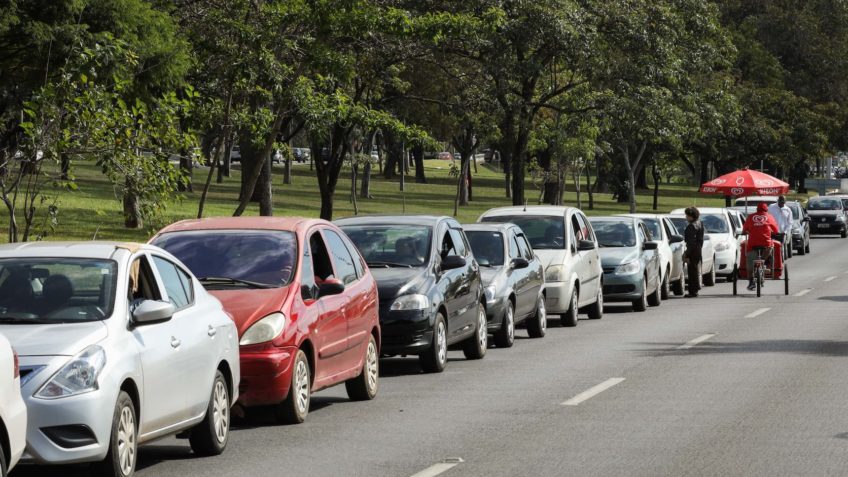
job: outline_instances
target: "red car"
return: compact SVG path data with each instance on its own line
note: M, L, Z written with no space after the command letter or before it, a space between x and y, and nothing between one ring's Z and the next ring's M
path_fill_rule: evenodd
M379 309L376 283L360 254L344 233L328 221L296 218L241 217L181 221L162 230L150 241L179 258L220 301L236 322L240 340L241 385L239 403L244 406L277 405L279 418L284 422L301 423L306 417L312 392L344 382L352 400L371 400L378 392L380 342Z

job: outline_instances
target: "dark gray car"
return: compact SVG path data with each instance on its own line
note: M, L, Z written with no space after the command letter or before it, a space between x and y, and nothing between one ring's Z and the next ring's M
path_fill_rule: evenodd
M546 324L546 315L544 291L544 273L542 264L533 251L521 228L511 223L505 224L468 224L463 226L476 260L480 266L485 296L489 332L494 334L495 343L499 347L511 347L514 342L514 330L517 325L525 321L530 337L539 338L545 336Z

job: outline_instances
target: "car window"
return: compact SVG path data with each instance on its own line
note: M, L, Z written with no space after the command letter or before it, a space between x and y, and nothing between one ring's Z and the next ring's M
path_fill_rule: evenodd
M465 231L469 241L471 249L478 263L483 266L502 266L504 263L503 236L500 232L488 231Z
M513 237L510 237L507 242L509 249L509 255L511 259L518 258L522 255L518 244Z
M647 218L642 220L644 225L650 233L653 240L662 240L662 232L661 228L660 221L656 219Z
M452 241L457 255L463 257L467 256L468 253L465 245L465 241L463 237L463 233L462 230L450 228L449 232Z
M665 229L666 235L670 238L674 235L679 235L679 234L674 226L670 222L670 221L666 219L667 220L663 220L663 226Z
M843 210L842 202L838 199L822 199L820 200L810 200L807 205L808 210Z
M523 234L516 234L514 242L517 242L520 252L522 257L528 260L533 260L533 254L531 249Z
M572 232L574 237L576 241L584 240L585 236L585 231L579 220L576 214L571 217Z
M581 232L583 236L582 240L586 240L594 242L596 241L592 228L588 220L584 215L580 214L576 214L581 227Z
M623 221L609 220L600 220L596 221L592 220L592 225L601 247L634 247L637 240L633 225Z
M668 218L675 227L677 231L677 235L681 235L681 236L685 234L685 230L688 225L688 221L683 217L672 217Z
M157 269L168 296L168 300L179 310L188 307L193 301L193 293L191 289L191 278L170 261L164 258L157 256L153 256L153 261Z
M362 277L365 273L365 269L364 262L363 258L355 246L346 235L339 235L346 246L350 254L353 259L353 263L358 277Z
M512 223L520 227L529 240L534 250L559 249L565 249L565 224L562 216L520 215L517 216L488 216L481 219L482 222L493 223Z
M353 225L341 227L354 244L370 267L419 267L425 265L429 260L431 245L432 229L426 226L404 225Z
M303 300L314 300L317 296L317 286L314 273L313 262L309 245L308 244L303 247L303 254L301 262L301 295Z
M315 283L319 285L330 278L335 278L334 271L325 243L320 233L316 231L310 236L309 243L312 261L312 267Z
M334 230L324 229L323 232L334 264L338 279L346 285L357 280L357 274L353 258L339 235Z
M702 214L700 218L706 233L729 233L730 231L726 217L724 214Z
M644 224L640 224L637 228L639 237L641 242L643 243L651 240L652 238L650 234L647 230Z

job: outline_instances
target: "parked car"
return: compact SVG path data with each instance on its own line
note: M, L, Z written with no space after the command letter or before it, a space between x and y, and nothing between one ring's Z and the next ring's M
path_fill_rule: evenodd
M595 232L600 248L600 253L604 274L604 300L608 302L617 301L630 301L635 311L644 312L648 306L660 306L662 287L660 266L661 260L658 251L658 243L650 240L650 233L641 219L630 217L593 217L589 219Z
M596 238L588 219L579 209L559 206L539 206L523 207L519 206L490 209L479 218L479 222L514 223L522 229L545 268L546 313L560 315L563 326L577 326L578 311L583 309L590 319L600 319L603 315L603 276Z
M791 236L792 246L800 256L810 252L810 218L805 208L797 201L789 201L785 204L792 210L792 221Z
M466 359L482 359L485 355L488 344L487 321L484 295L479 267L472 254L460 224L454 218L429 216L376 216L372 217L355 217L337 220L336 224L345 232L359 249L378 283L380 302L380 321L383 332L383 355L417 355L425 372L442 372L446 366L448 347L455 344L462 346Z
M298 163L305 163L309 161L311 154L310 148L296 147L292 149L294 161Z
M730 279L738 270L741 258L739 236L741 232L734 223L730 211L724 208L699 208L701 221L704 227L705 235L710 237L715 253L715 267L713 268L715 275ZM704 284L711 287L714 283L714 275L704 275ZM671 214L676 215L684 214L684 209L672 210Z
M468 224L463 226L475 258L481 268L481 275L485 292L489 332L494 334L495 344L499 347L511 347L514 342L514 328L526 321L529 337L538 338L545 336L547 322L544 291L544 269L541 262L535 254L522 230L513 224Z
M626 214L622 216L640 219L650 234L649 241L657 242L660 261L661 298L666 301L670 296L671 292L679 296L684 294L685 288L685 272L683 258L685 247L683 243L683 236L679 234L673 224L665 217L655 214Z
M846 222L846 211L842 201L839 197L827 196L818 196L810 199L807 203L807 210L811 220L811 233L815 235L828 234L838 234L843 238L848 237L848 225Z
M713 244L709 235L705 233L702 248L701 276L703 284L710 286L715 285L715 253ZM665 216L674 226L682 237L688 224L685 215L680 214L674 215L670 214ZM683 246L685 253L685 243Z
M233 162L240 162L241 160L240 147L239 145L234 145L231 147L230 156L230 161Z
M441 160L452 160L454 159L453 155L449 152L445 151L438 153L438 159Z
M191 447L197 455L217 455L224 451L229 438L230 408L239 393L240 373L235 325L218 302L176 258L161 249L148 245L95 242L67 243L44 243L0 246L0 308L0 330L20 353L21 390L28 409L27 456L37 463L48 464L94 462L101 474L124 477L134 474L138 445L186 430Z
M242 373L240 404L246 406L274 405L279 421L301 424L307 416L312 393L343 382L351 400L372 400L378 392L378 362L381 338L378 318L376 282L355 247L339 229L327 221L295 218L244 217L181 221L163 229L152 241L181 259L198 276L201 283L222 302L238 327Z
M27 419L26 407L21 395L21 385L18 355L4 336L0 334L0 476L5 477L20 459L24 451L26 443Z

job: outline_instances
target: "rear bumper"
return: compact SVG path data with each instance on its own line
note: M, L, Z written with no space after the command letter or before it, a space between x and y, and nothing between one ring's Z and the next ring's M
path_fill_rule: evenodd
M643 275L639 274L635 274L622 276L611 273L604 273L603 292L604 300L608 302L625 301L632 301L640 298L645 285Z
M413 355L420 354L426 351L432 346L433 330L435 319L435 313L428 310L386 311L381 305L380 314L381 340L381 353L389 355Z
M248 407L253 406L277 404L285 400L290 390L292 374L292 363L297 352L297 347L276 347L270 344L260 349L241 350L240 358L241 380L239 386L239 403Z

